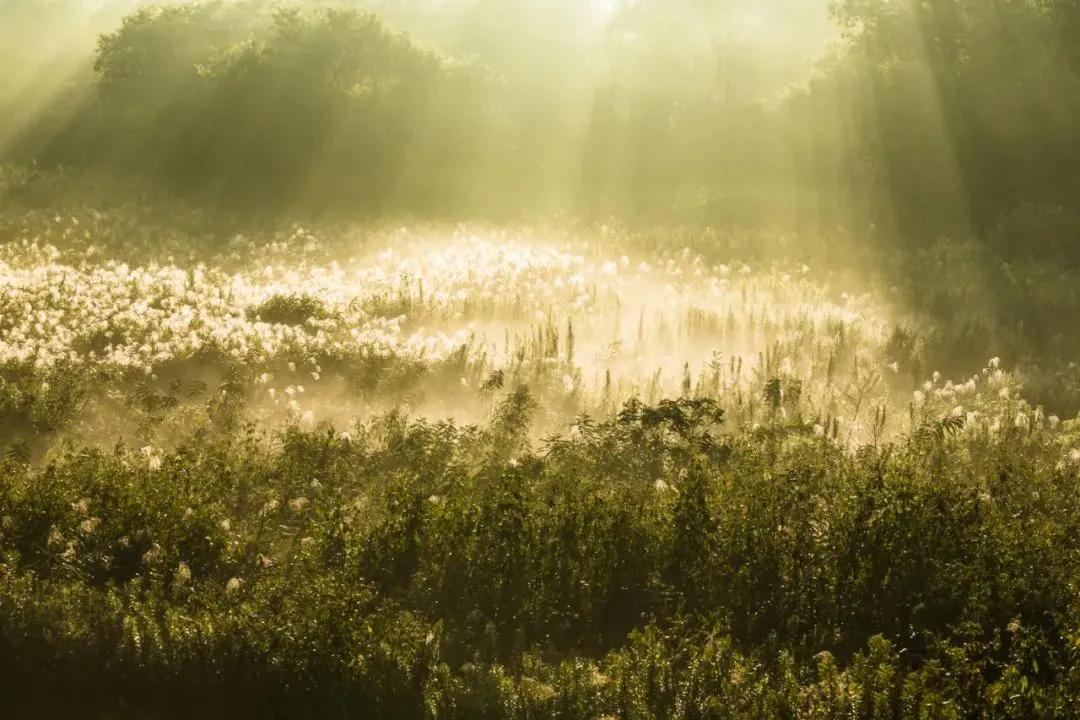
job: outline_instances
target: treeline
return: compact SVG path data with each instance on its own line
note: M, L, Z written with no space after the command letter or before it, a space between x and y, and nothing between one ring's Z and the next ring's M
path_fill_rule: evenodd
M119 29L100 38L95 63L96 87L72 121L29 140L39 163L103 169L117 176L147 178L159 189L201 202L219 202L262 211L299 206L309 210L332 204L371 209L401 197L436 210L458 180L476 176L469 147L484 110L477 90L485 80L479 72L459 67L392 30L375 16L347 9L304 11L291 7L270 11L261 3L204 3L143 9L127 17ZM440 167L455 168L454 175L440 174ZM433 158L442 158L439 168L430 166Z
M1078 260L1076 199L1080 184L1080 141L1073 122L1080 107L1080 4L1074 0L1025 0L1018 2L967 0L887 3L846 0L834 9L851 44L832 74L833 92L854 106L857 120L853 136L875 214L908 233L965 229L997 241L1001 252L1024 255L1047 253L1055 260Z
M138 9L98 41L94 76L84 75L8 144L8 157L47 168L88 168L145 180L165 193L228 206L267 211L405 212L431 216L566 213L586 217L673 218L752 227L882 229L913 239L974 233L1010 252L1038 246L1052 258L1076 261L1080 141L1071 124L1080 109L1080 2L1073 0L879 2L848 0L830 5L774 0L770 3L628 0L616 4L479 0L457 6L403 1L333 5L208 2Z

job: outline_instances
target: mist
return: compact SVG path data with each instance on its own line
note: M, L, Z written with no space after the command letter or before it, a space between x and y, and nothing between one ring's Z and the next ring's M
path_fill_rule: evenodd
M1080 432L1080 0L999 0L0 0L0 708L14 716L185 717L210 711L243 717L503 718L846 717L1070 717L1080 700L1076 680Z

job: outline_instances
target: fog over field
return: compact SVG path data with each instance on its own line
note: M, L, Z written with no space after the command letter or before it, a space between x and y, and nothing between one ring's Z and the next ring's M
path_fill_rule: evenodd
M244 717L503 718L1070 718L1080 700L1080 138L1080 0L224 0L0 0L0 710L15 717L130 718Z

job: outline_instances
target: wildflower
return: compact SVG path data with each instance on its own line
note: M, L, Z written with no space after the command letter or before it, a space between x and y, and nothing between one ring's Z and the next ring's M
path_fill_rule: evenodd
M924 404L926 396L924 392L920 390L915 390L913 393L913 399L916 406L920 406Z
M101 522L101 519L97 517L91 517L82 521L79 526L81 531L86 534L92 533L97 529Z
M550 685L542 682L535 679L526 677L522 679L521 683L522 691L530 700L541 703L549 701L556 697L557 693L555 689Z
M152 565L161 558L164 553L161 547L156 542L148 551L146 551L142 557L142 562L147 565Z
M227 532L231 531L231 521L227 518L220 520L219 525L223 531Z
M306 549L311 549L315 547L316 543L315 538L308 536L301 538L300 543L301 548Z
M228 580L225 589L227 593L235 593L240 589L243 582L240 578L233 577Z
M189 583L193 577L189 565L185 562L181 561L178 566L175 575L175 581L178 586L183 586Z
M308 503L308 499L306 497L300 496L289 501L289 507L292 511L296 512L300 512L306 507Z

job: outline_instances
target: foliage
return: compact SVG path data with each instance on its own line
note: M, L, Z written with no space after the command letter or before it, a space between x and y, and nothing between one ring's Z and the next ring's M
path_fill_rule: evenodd
M536 451L504 442L528 422L511 394L491 424L481 428L386 417L358 426L348 437L325 431L207 435L159 456L119 449L71 451L37 470L10 459L0 475L0 637L5 708L56 712L74 697L85 712L116 710L180 717L198 706L248 716L323 716L362 711L373 717L714 717L922 717L931 707L981 717L1064 716L1075 703L1076 557L1069 549L1080 524L1075 466L1061 467L1055 449L1038 440L916 436L888 447L852 455L836 446L793 439L771 454L749 435L728 438L719 454L707 439L716 414L676 411L677 404L627 407L620 417Z
M318 298L307 295L297 295L274 295L268 298L257 306L248 309L249 317L273 324L296 325L302 325L311 319L324 319L328 313L323 303Z
M99 40L96 55L54 100L27 99L22 132L11 130L6 157L52 169L74 166L97 176L135 177L170 196L258 215L401 212L441 218L569 213L587 218L672 219L743 228L874 230L867 242L923 246L941 235L978 237L1009 258L1023 253L1076 264L1065 238L1074 233L1080 147L1071 126L1080 104L1080 62L1074 49L1080 14L1075 0L999 2L968 0L701 2L694 0L625 0L603 17L591 16L587 3L486 0L447 7L421 0L382 3L208 2L138 8ZM61 3L22 35L47 37L72 5ZM22 0L9 0L8 13L19 28L32 16Z
M1064 419L1079 409L1080 147L1080 0L581 0L204 1L172 3L0 0L0 204L0 307L0 714L17 716L491 718L865 718L1072 718L1080 705L1080 420ZM475 220L559 218L530 230L480 227ZM376 215L384 226L339 224ZM466 217L473 225L413 224Z
M372 14L345 7L306 8L249 2L209 2L148 7L129 15L116 31L102 35L97 45L97 89L63 131L37 141L27 138L28 149L45 162L82 165L143 178L170 193L205 204L264 210L270 203L318 209L346 204L354 211L392 205L400 193L423 194L430 180L416 171L436 153L452 150L455 115L472 118L468 72L393 30ZM418 123L433 113L445 115L446 123L434 132L419 133ZM448 93L461 105L449 106Z

